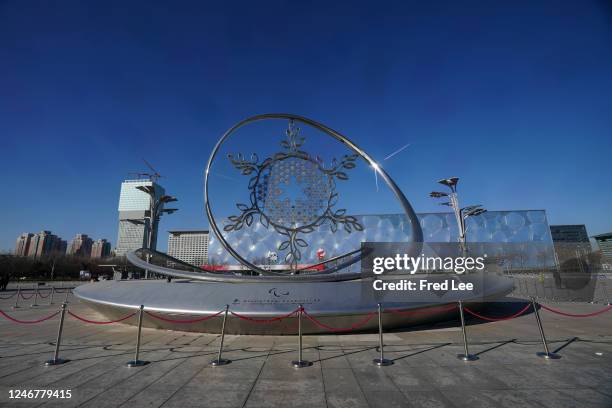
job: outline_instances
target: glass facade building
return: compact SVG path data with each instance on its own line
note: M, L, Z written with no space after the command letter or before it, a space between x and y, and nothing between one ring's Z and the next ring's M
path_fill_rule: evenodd
M466 235L468 243L500 244L515 251L519 248L524 257L520 260L524 267L536 264L550 266L555 265L555 256L551 233L544 210L522 210L517 211L489 211L478 216L470 217L466 220L467 230ZM361 242L408 242L411 238L410 224L404 214L381 214L377 215L360 215L356 216L364 231L353 231L349 233L340 227L336 232L332 232L328 223L304 237L309 245L302 248L302 256L301 263L318 263L317 250L324 249L327 258L334 257L360 248ZM283 238L273 229L267 229L259 221L238 231L223 232L225 238L237 251L251 261L265 258L269 251L278 252L278 259L283 259L284 252L277 247ZM454 213L422 213L418 215L423 232L424 241L428 243L449 243L458 241L458 230ZM236 264L237 262L222 246L213 234L209 242L209 264Z
M151 232L149 222L147 218L150 214L150 196L146 193L138 189L139 186L151 186L154 188L156 199L165 194L165 189L158 184L150 180L140 180L126 180L121 184L121 188L118 207L119 215L118 236L116 250L116 255L121 256L125 255L127 252L148 246L148 237ZM152 249L156 249L156 242L151 242ZM157 231L155 231L155 236L157 235Z

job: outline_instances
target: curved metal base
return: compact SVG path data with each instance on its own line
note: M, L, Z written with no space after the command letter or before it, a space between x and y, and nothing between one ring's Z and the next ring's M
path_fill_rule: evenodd
M214 367L226 365L231 363L231 360L225 359L215 359L210 362L209 365Z
M479 359L479 357L475 355L470 354L464 355L466 354L459 354L458 353L457 358L463 361L475 361Z
M536 353L537 356L542 358L551 360L554 359L560 359L561 357L560 355L553 353L540 352Z
M356 281L347 282L276 284L272 286L266 283L232 284L225 283L211 284L200 282L175 280L171 285L164 280L128 280L124 281L104 281L82 285L75 289L75 296L88 304L110 320L121 318L145 304L147 309L172 320L196 319L221 311L228 303L232 312L257 319L269 319L292 312L307 298L310 302L306 307L307 312L324 324L334 327L348 327L363 319L377 308L377 300L363 289L368 282ZM407 309L426 312L409 314L386 314L383 323L383 330L401 328L456 318L457 309L433 310L429 308L453 304L454 298L437 302L410 303L390 301L384 307L391 309ZM228 316L225 334L284 335L295 335L297 317L293 317L269 324L253 324L248 321ZM161 329L215 333L221 333L221 325L218 319L211 319L198 324L178 323L149 319L145 319L142 326ZM513 282L508 278L488 274L484 278L488 280L487 293L478 299L461 299L471 303L501 297L513 289ZM320 334L328 331L308 321L303 321L302 334ZM359 332L378 331L377 319L372 319L360 328ZM136 324L135 320L129 319L121 323ZM414 275L412 279L420 279L419 275ZM470 275L470 279L477 277Z
M391 360L377 358L373 360L373 363L377 366L388 366L393 364L395 363Z
M71 360L65 359L61 359L57 358L59 359L52 359L45 362L45 366L51 366L63 364L68 362Z
M139 360L131 360L133 361L129 361L126 365L128 367L137 367L144 366L150 363L151 362Z
M312 362L304 360L295 360L291 362L291 363L294 368L302 368L312 366L313 364Z

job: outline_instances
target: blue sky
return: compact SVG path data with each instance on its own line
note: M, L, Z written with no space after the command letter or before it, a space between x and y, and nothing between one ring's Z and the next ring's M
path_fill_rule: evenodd
M161 230L207 227L202 200L202 171L214 142L232 123L252 114L279 111L305 115L344 132L379 160L409 142L410 147L384 164L419 212L440 210L427 196L440 177L460 176L463 202L478 202L490 209L546 209L550 224L585 223L591 235L612 230L609 160L612 153L612 7L605 1L433 2L256 2L162 2L0 1L0 169L0 250L13 249L16 236L23 232L49 229L68 240L78 232L116 242L118 188L129 172L143 170L142 157L149 159L165 177L161 180L167 191L179 197L179 212L162 220ZM380 204L374 196L363 196L364 203L374 210ZM165 249L165 232L158 246Z

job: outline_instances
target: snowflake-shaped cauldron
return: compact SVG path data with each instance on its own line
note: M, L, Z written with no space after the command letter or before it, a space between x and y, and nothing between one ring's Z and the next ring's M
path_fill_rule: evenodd
M257 220L267 229L272 228L287 239L278 245L277 251L286 251L285 262L295 269L302 257L301 249L310 246L303 236L314 231L323 224L329 224L331 231L335 233L340 225L348 234L354 230L362 231L363 227L354 216L346 215L346 209L334 209L339 197L335 186L336 180L343 181L349 180L346 171L355 168L358 154L344 155L340 161L333 159L330 166L326 167L320 157L314 157L300 149L306 139L300 135L300 130L291 119L284 139L280 143L283 150L264 160L260 163L257 155L253 153L248 161L241 153L236 156L228 155L229 160L243 175L251 176L248 186L250 193L250 204L236 204L240 214L228 217L228 223L223 227L226 232L237 231Z

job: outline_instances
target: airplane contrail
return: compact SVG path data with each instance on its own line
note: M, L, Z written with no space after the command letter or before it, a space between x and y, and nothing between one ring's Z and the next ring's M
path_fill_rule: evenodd
M387 160L404 150L411 145L408 143L387 156L387 157L384 158L384 160Z

